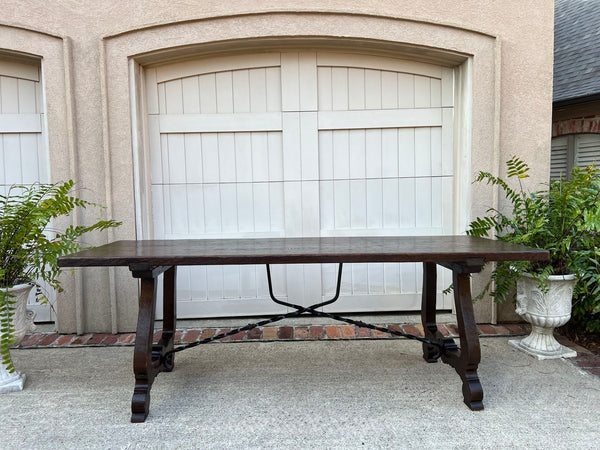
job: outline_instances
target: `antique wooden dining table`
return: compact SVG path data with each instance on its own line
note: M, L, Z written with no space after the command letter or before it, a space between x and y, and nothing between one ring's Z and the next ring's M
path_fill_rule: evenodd
M119 241L61 257L58 262L60 267L112 266L127 266L133 277L140 280L139 310L133 360L135 383L131 406L133 422L145 422L149 412L151 386L158 373L173 371L175 353L199 344L208 343L239 332L287 318L301 315L326 316L337 320L422 341L424 359L428 362L435 362L439 359L453 367L461 378L464 401L471 410L483 410L483 391L477 371L481 356L479 340L471 297L470 274L480 272L487 261L548 260L548 252L495 240L466 236L433 236L407 237L373 236L369 237L331 237L167 240L137 240ZM241 265L245 264L266 264L269 292L272 300L293 310L213 337L180 347L174 347L176 324L176 266L193 265ZM425 337L414 336L325 312L323 307L337 300L340 294L342 268L344 263L378 263L382 262L417 262L423 264L422 306L421 315ZM332 299L316 299L312 306L299 306L276 298L273 293L270 268L271 264L309 264L314 263L339 263L336 292ZM436 316L437 265L450 269L453 274L453 291L459 335L459 346L452 338L443 336L438 330ZM153 344L157 286L157 277L163 273L163 330L159 343Z

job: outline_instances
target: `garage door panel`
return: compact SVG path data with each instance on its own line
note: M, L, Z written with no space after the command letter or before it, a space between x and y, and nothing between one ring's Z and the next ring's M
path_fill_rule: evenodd
M319 179L379 178L447 176L449 162L443 147L441 127L424 128L349 130L319 131Z
M162 176L162 154L163 152L162 137L160 133L159 116L154 114L148 114L147 119L147 128L150 165L150 179L151 185L162 184L163 181Z
M233 83L232 78L232 72L228 71L229 72L220 72L215 74L216 98L217 113L230 113L234 112L234 93L232 87Z
M348 91L352 93L348 99L348 109L353 110L362 110L366 108L365 76L365 69L349 68L347 73L348 81ZM325 68L320 68L321 70L325 70Z
M317 111L317 80L316 53L312 52L292 52L281 54L281 102L283 111Z
M18 79L18 95L19 113L23 114L28 113L38 113L37 103L36 82L29 80Z
M160 66L154 69L156 72L156 79L158 83L176 79L212 73L230 71L238 69L247 69L269 67L279 67L280 63L280 53L263 53L247 55L239 55L234 58L228 56L222 57L205 58L197 60L183 61L183 62Z
M357 130L348 130L349 152L350 162L349 175L351 179L362 178L366 178L366 137L365 130ZM333 132L320 131L320 134L328 133L332 134Z
M332 236L337 234L346 236L354 234L385 235L449 234L451 229L452 207L448 204L452 197L452 180L441 178L406 178L402 179L384 179L320 181L319 186L320 225L322 235Z
M274 86L270 86L267 90L267 69L262 68L260 69L252 69L248 71L248 83L253 88L249 91L250 111L258 113L269 111L268 106L268 94L273 95Z
M23 114L9 113L7 114L0 114L0 134L9 133L42 133L42 114Z
M430 99L430 107L442 107L442 89L441 85L442 81L434 78L430 78L430 86L431 90Z
M151 173L153 185L175 183L215 183L281 181L283 177L282 170L282 141L280 132L264 133L185 133L162 134L154 142L160 142L158 148L151 149L152 164Z
M12 184L49 183L49 162L44 136L44 118L39 63L26 64L0 58L0 194L7 195ZM37 312L36 321L47 321L54 319L49 305L42 305L35 301L35 293L32 292L28 300L28 308ZM51 301L55 301L53 290L40 281Z
M397 178L382 179L382 194L383 216L382 220L383 226L381 227L388 229L400 227L400 184Z
M269 142L269 135L266 133L255 133L257 132L251 134L251 161L250 166L252 170L252 180L259 182L263 182L271 180L269 173L270 165L275 173L276 169L277 163L281 161L280 150L279 144L276 149L270 149ZM276 152L278 157L274 161L269 157L270 151L274 157ZM272 178L281 180L280 173Z
M233 107L233 111L238 112L250 112L250 95L249 70L237 70L232 72L232 87Z
M184 152L185 162L184 166L185 172L185 182L194 184L204 182L203 171L202 148L202 135L198 133L183 134L184 140L183 144L184 146Z
M437 108L442 106L442 79L405 73L371 69L320 66L317 71L319 84L318 89L320 111L376 110L426 108ZM444 104L448 104L448 96L446 95Z
M367 229L382 229L383 227L383 184L383 179L366 179L366 196L367 200L366 203Z
M333 131L319 131L318 135L319 151L319 177L323 180L330 180L334 178L333 148Z
M151 148L155 238L294 236L415 235L452 233L453 144L452 69L382 57L310 52L287 52L266 57L264 65L252 63L248 55L196 61L163 69L159 67L145 80L154 82L158 114L148 120L151 143L160 144L160 151ZM264 267L243 266L220 268L190 269L180 280L183 316L197 308L198 315L258 314L277 310L279 306L268 306ZM330 310L412 309L420 306L421 267L417 264L346 264L342 284L342 298ZM305 305L334 294L337 265L295 265L272 267L276 294ZM440 277L443 288L449 279Z
M171 80L152 86L148 86L147 92L152 92L148 100L151 104L157 102L157 111L161 114L221 114L244 113L260 113L281 111L281 92L280 69L271 67L246 70L236 70L212 73ZM147 79L147 83L152 83L153 79Z
M398 129L392 129L385 129L381 130L381 143L382 141L381 150L381 159L386 163L382 165L382 177L387 178L393 178L398 177L399 173Z
M340 300L333 304L326 306L325 310L330 312L343 311L372 312L374 307L374 299L377 298L377 307L381 310L417 310L421 307L422 264L417 263L383 263L381 264L345 264L342 280ZM451 300L440 293L452 282L451 272L446 269L438 268L437 299L437 308L446 309L451 308ZM329 265L323 265L322 271L323 287L323 297L328 298L334 295L337 266Z
M317 56L317 66L364 68L420 75L435 78L442 78L443 68L439 66L431 64L395 58L366 55L361 54L343 53L319 52Z
M166 144L167 160L165 165L163 177L166 183L184 183L187 181L186 158L186 149L184 135L182 134L167 134Z
M442 111L441 145L441 156L442 166L441 170L443 176L452 177L454 176L454 127L453 128L454 120L454 109L445 107Z
M200 114L200 89L197 77L190 77L181 79L182 97L182 105L181 112L185 114Z
M333 157L330 161L333 169L333 178L337 180L340 179L349 179L350 163L350 153L349 148L350 146L348 130L337 130L333 132Z
M18 79L10 77L0 76L0 113L5 114L15 114L19 113L18 81Z
M415 76L414 79L415 108L427 108L431 107L432 100L432 96L431 79L428 77L419 76Z
M367 110L344 111L327 111L319 113L319 130L379 128L420 127L442 126L442 108L416 108L414 109L381 110L365 111Z
M188 184L186 192L186 200L187 202L186 215L188 226L187 234L196 235L202 235L206 233L205 212L204 200L205 194L205 190L203 184Z
M200 112L204 114L217 114L217 99L216 78L214 73L198 76L199 89L201 93L200 98Z
M381 129L367 129L365 132L365 142L366 162L365 166L366 174L366 178L381 178L382 174L381 145Z
M399 107L399 99L398 95L399 89L398 74L394 72L386 71L381 71L381 78L382 92L385 93L382 97L381 107L384 109L395 109Z
M382 108L382 95L383 97L381 78L381 70L365 69L365 109L371 110L372 109L378 110Z
M165 102L164 113L169 114L181 114L184 112L183 103L184 105L184 100L182 84L182 79L170 81L165 83Z
M346 111L349 107L349 101L348 68L343 68L335 67L331 69L331 94L325 93L326 96L331 96L331 109L335 111ZM325 109L320 107L319 110L321 111Z
M39 181L44 178L40 172L39 162L40 151L39 153L40 136L39 134L29 133L21 133L20 138L21 175L22 182L28 184Z
M397 73L398 95L398 108L415 108L415 76L405 73Z
M270 300L266 300L269 296L265 270L264 266L245 265L243 266L205 266L179 267L178 272L177 288L178 310L178 317L195 317L200 313L205 316L236 315L235 306L241 307L236 314L249 314L256 313L252 308L263 308L262 313L268 313L267 307L273 309ZM286 299L286 275L284 266L272 266L271 270L274 283L273 285L274 293L278 298ZM283 312L286 308L277 307L277 311ZM228 314L222 313L229 310ZM246 300L241 304L242 299Z
M192 302L203 303L212 302L216 300L265 299L269 296L265 267L254 265L244 265L240 266L183 266L178 269L178 302ZM286 280L285 267L274 264L271 268L275 296L286 297Z
M219 153L219 147L218 134L214 133L201 133L201 146L200 150L202 153L202 165L203 179L205 183L216 183L220 181L220 167L218 155Z
M345 297L375 295L387 295L414 294L420 292L421 281L418 277L423 273L417 268L421 265L414 263L374 263L370 264L360 263L344 264L341 288L341 296ZM330 297L335 293L338 266L334 264L322 264L323 295L325 298Z
M218 154L213 156L218 157L219 175L219 181L222 183L232 183L236 181L236 162L235 157L236 145L235 135L232 133L217 133L218 150ZM206 152L210 152L215 149L205 149Z
M25 182L22 178L22 169L24 162L21 153L21 134L5 134L2 136L3 140L3 148L2 146L4 165L4 185L18 184Z
M154 234L156 239L174 239L212 237L247 237L260 235L276 237L283 235L285 222L284 199L285 183L234 183L226 184L216 183L165 185L152 186ZM293 194L301 198L303 189L298 182L298 191ZM308 185L304 190L305 197L310 198L308 188L315 189Z

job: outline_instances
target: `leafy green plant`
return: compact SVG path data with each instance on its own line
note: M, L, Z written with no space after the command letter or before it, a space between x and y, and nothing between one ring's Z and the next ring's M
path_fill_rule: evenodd
M492 273L490 281L477 299L488 293L497 301L504 301L516 286L517 281L523 272L529 273L537 279L542 289L547 289L547 280L550 275L575 274L579 279L574 292L574 314L595 314L600 328L600 169L591 166L584 169L575 168L568 179L562 178L549 184L547 189L529 193L523 189L522 180L528 177L529 166L515 156L507 162L507 176L518 180L518 188L514 189L504 180L487 172L479 172L475 182L484 182L501 188L512 207L510 214L505 214L497 209L489 208L487 216L477 218L470 223L467 233L474 236L488 236L494 232L499 240L547 250L550 254L550 262L499 262Z
M59 279L61 272L57 264L57 257L80 250L79 237L91 231L101 231L121 224L112 220L99 220L91 225L72 225L61 231L47 228L55 218L71 214L77 208L100 207L99 205L78 198L71 193L75 183L71 180L63 183L11 186L6 196L0 195L0 336L0 357L10 372L14 371L8 348L15 342L12 319L14 311L14 301L6 289L18 284L29 283L36 286L39 300L47 301L42 292L40 281L60 293L62 289Z

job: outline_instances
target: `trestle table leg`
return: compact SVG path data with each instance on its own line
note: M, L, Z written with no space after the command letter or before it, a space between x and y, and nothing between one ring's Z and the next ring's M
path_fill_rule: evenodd
M471 293L469 274L453 272L453 277L454 295L460 339L460 351L457 358L452 358L448 361L456 370L461 377L463 384L462 388L465 403L471 410L483 410L483 390L478 375L477 371L481 356L479 337L474 315Z
M442 337L437 328L436 317L436 302L437 280L437 267L435 263L423 263L423 276L422 297L421 316L425 337L431 341L440 342ZM431 363L438 362L436 356L439 352L438 348L423 342L423 357L427 362Z
M162 362L163 356L166 352L172 349L175 330L175 281L176 269L172 267L158 267L131 265L130 269L134 278L140 278L141 286L137 327L133 361L133 368L135 379L135 385L131 408L132 413L131 422L144 422L148 415L150 402L150 391L156 375L162 371L171 371L173 359ZM156 279L159 274L165 271L164 288L164 323L165 331L158 345L153 345L154 328L156 301Z
M154 330L156 289L156 283L154 278L142 278L139 305L138 321L136 335L133 366L135 378L135 385L131 408L132 412L131 422L144 422L149 412L150 396L150 391L156 372L152 365L152 345Z
M465 404L472 410L483 410L483 390L477 372L481 356L478 332L475 320L472 302L470 283L470 274L479 272L483 265L483 261L474 260L461 263L439 263L453 272L453 288L460 343L459 348L452 338L444 337L437 328L436 317L436 263L424 263L423 271L422 322L426 338L443 346L442 361L454 367L463 382L462 389ZM423 343L424 359L429 362L435 362L436 347Z

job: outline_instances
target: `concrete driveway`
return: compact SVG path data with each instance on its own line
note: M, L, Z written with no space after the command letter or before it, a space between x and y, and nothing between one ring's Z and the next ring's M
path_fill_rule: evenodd
M25 391L2 395L0 406L2 421L0 449L41 448L113 449L142 448L480 448L598 448L600 441L600 377L584 372L567 360L538 361L508 346L506 337L481 338L482 356L479 372L485 392L485 411L472 412L463 404L460 380L452 368L442 363L426 364L421 357L420 344L406 340L372 340L215 343L178 353L174 372L160 374L153 385L150 415L145 424L130 424L130 403L133 385L132 347L102 347L13 350L15 365L28 375Z

